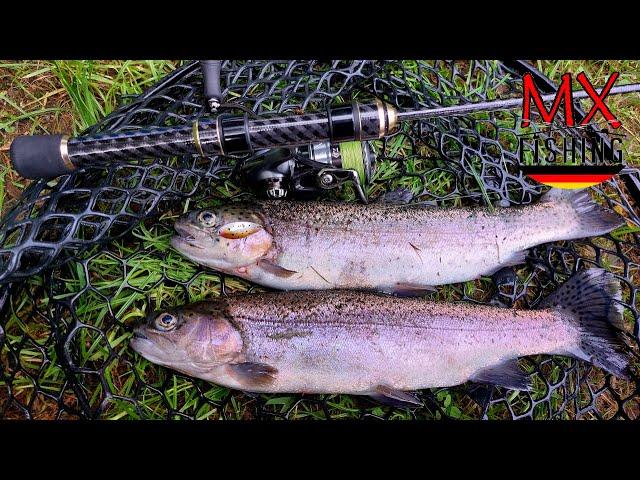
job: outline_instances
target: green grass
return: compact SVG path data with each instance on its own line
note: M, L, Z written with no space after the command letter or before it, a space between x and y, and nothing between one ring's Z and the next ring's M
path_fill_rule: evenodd
M103 251L95 248L80 259L54 271L53 300L71 300L79 321L103 331L104 335L83 327L73 340L78 349L77 366L102 372L106 384L102 384L96 375L84 374L82 378L91 407L96 410L104 400L105 389L121 397L137 397L138 409L130 402L114 397L108 403L101 417L109 419L134 418L179 418L182 413L201 419L249 418L255 400L250 396L198 380L190 379L150 363L127 348L131 333L127 327L153 310L211 298L220 293L222 279L217 274L203 270L170 248L171 224L178 215L189 209L212 205L236 194L240 190L229 182L215 186L208 196L199 195L187 201L174 211L164 212L157 222L139 225L125 240L115 242ZM0 63L0 98L5 100L0 109L0 129L4 169L0 168L0 211L15 199L24 183L8 166L7 149L11 138L18 134L68 132L77 133L98 121L116 107L123 96L137 94L177 66L177 62L163 61L65 61ZM454 191L455 181L448 172L433 168L443 166L436 153L426 148L416 157L410 156L410 145L405 137L398 136L390 140L367 191L370 196L376 197L388 189L403 187L418 195L426 188L435 195L443 196ZM63 372L56 364L56 351L47 341L51 334L50 327L32 313L31 298L12 298L12 312L5 326L7 344L27 343L20 350L20 362L36 379L41 390L54 395L66 381ZM568 69L588 71L594 82L604 81L611 68L625 70L622 81L637 81L638 62L555 62L542 62L539 67L554 79ZM391 409L346 395L324 395L331 418L357 418L363 406L370 415L402 419L413 418L409 412ZM325 413L315 399L280 394L261 396L269 412L299 419L325 418ZM50 418L57 411L52 401L42 396L35 397L34 382L27 374L13 380L14 393L23 403L34 402L32 409L40 418ZM454 389L436 389L433 397L446 415L456 419L477 416L470 401ZM492 294L491 280L486 279L441 288L432 297L446 302L458 299L465 294L480 301ZM632 139L626 146L628 153L637 157L637 119L632 115L638 104L631 100L621 100L619 116ZM485 88L486 75L473 75L468 68L465 76L444 89L451 93L455 87L471 97ZM40 293L35 301L38 310L52 306L39 277L28 279L29 290ZM527 395L512 392L506 401L516 411L528 409L532 401ZM228 276L225 281L226 292L245 292L251 284ZM491 419L505 416L507 404L493 404L488 412ZM537 376L536 388L532 394L534 401L541 399L549 392ZM561 403L561 393L555 388L551 396L552 410ZM545 375L554 382L561 368L555 363ZM356 193L347 187L341 194L346 201L354 201ZM62 312L64 324L72 324L70 312ZM539 404L536 408L540 417L550 416ZM459 206L463 199L457 198L443 203ZM472 166L477 177L482 166L476 161ZM216 403L229 398L223 411ZM375 142L374 147L380 154L383 142ZM418 64L406 62L418 75ZM484 190L479 188L489 204L493 201ZM51 362L45 363L42 348ZM403 165L392 158L404 158ZM440 418L440 412L432 412L434 418ZM418 86L416 77L408 81ZM3 390L0 384L0 403ZM499 83L491 91L494 95Z
M8 204L17 197L26 184L10 166L8 151L11 140L17 135L66 133L76 134L95 123L109 113L130 96L137 95L177 67L180 62L172 61L118 61L37 61L15 62L0 61L0 214L5 212Z

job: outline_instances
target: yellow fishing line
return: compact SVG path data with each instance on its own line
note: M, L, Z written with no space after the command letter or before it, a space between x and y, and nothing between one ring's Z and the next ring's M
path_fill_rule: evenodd
M361 143L357 141L350 142L344 142L339 144L340 151L342 159L342 169L354 169L358 174L360 183L363 187L366 182L363 152Z

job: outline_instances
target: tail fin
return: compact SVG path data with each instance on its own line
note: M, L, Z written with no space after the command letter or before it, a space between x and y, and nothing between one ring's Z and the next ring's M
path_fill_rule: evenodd
M622 306L618 303L621 299L620 287L619 283L612 274L602 269L594 268L578 272L556 291L542 302L543 307L556 308L562 312L568 320L575 324L580 334L579 344L569 354L577 358L588 361L619 377L627 377L630 359L630 355L619 331L622 327Z
M540 201L544 203L549 202L567 202L580 218L579 227L574 238L579 238L602 235L607 233L625 224L624 219L611 210L596 203L591 197L586 189L576 190L572 190L553 188L541 197Z

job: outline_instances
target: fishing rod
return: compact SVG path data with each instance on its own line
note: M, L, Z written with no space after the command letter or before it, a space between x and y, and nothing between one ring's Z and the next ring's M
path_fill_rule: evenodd
M11 144L10 157L16 171L27 179L51 178L68 173L84 165L179 155L196 155L207 156L237 154L284 147L295 147L326 142L333 144L344 142L375 140L394 133L402 122L465 115L478 112L512 109L522 106L523 97L451 106L401 111L379 100L373 103L330 106L325 112L306 113L301 115L276 115L258 118L242 115L221 114L214 117L201 118L188 125L164 127L152 127L131 131L72 137L65 135L38 135L17 137ZM640 84L630 84L611 88L609 95L640 92ZM585 90L573 92L573 100L591 97ZM555 93L541 96L543 102L555 101Z

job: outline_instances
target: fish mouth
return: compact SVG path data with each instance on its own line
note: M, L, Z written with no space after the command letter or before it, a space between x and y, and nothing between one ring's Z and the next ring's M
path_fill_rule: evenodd
M130 345L132 349L141 355L145 356L145 351L144 344L151 346L152 342L147 338L143 338L134 334L133 338L130 341Z
M130 346L137 352L141 354L144 349L144 344L152 344L152 341L143 333L138 329L133 330L133 335L130 341Z
M185 246L201 250L206 248L199 243L198 242L199 238L194 235L196 232L193 226L183 220L177 220L174 225L174 229L178 233L171 238L171 245L178 249ZM202 231L197 233L203 233Z
M205 247L197 243L197 239L190 237L185 237L178 235L174 235L171 239L171 245L179 251L191 249L204 250Z
M145 358L155 363L161 364L163 363L161 359L160 352L156 344L142 333L134 331L134 335L129 344L132 349Z
M149 338L141 332L137 330L136 329L133 333L133 337L136 338L140 339L149 340Z
M179 236L187 240L195 240L195 237L191 234L192 230L186 226L184 221L179 220L175 222L174 227L175 230Z
M166 351L160 347L152 340L142 334L137 336L134 332L134 336L130 341L129 346L138 354L147 360L157 365L180 370L176 368L177 365L189 363L185 360L181 359L174 360L169 357ZM183 373L191 375L188 370Z

